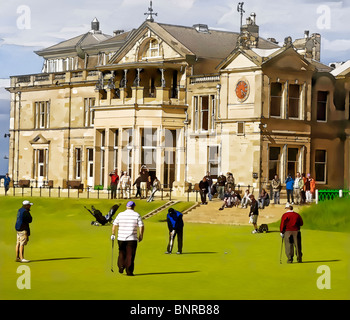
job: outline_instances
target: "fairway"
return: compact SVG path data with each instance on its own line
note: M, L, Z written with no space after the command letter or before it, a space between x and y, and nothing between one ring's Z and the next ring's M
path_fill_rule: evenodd
M1 197L2 209L0 216L0 281L1 285L0 299L58 299L179 300L193 299L198 300L269 299L350 299L350 233L344 233L302 229L303 264L287 264L284 253L281 265L279 260L281 244L281 239L277 227L271 227L271 232L262 234L251 234L252 226L236 226L186 223L184 230L184 249L182 255L165 255L168 236L167 226L163 219L154 217L145 221L145 229L144 240L138 244L135 266L135 277L128 277L117 272L115 260L115 272L111 273L111 226L90 226L93 217L82 207L93 205L105 214L116 201L108 200L64 199L53 199L33 198L34 205L31 210L33 218L30 241L25 250L25 257L32 261L26 264L15 263L15 249L16 233L14 227L17 211L21 206L21 198L7 198ZM19 289L16 282L21 275L16 269L24 265L30 268L31 289ZM142 215L165 202L158 201L151 203L137 201L135 210ZM330 289L320 289L317 284L323 281L319 280L323 274L319 266L328 266L330 271ZM115 247L114 258L118 251ZM175 242L174 252L178 248ZM177 206L185 206L181 203Z

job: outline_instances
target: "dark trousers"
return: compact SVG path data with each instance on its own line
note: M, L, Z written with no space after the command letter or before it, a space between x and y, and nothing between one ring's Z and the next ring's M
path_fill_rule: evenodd
M169 232L169 242L167 248L167 252L172 252L173 247L175 239L176 235L177 236L178 248L178 252L182 253L183 241L183 229L178 229L180 230L176 230L174 236L171 235L171 232Z
M141 188L140 186L137 186L137 191L135 195L135 197L136 197L140 196L141 199Z
M287 192L287 200L289 203L294 202L294 199L293 190L288 189L286 190Z
M207 190L200 190L201 200L202 203L206 203L206 198Z
M117 185L116 184L112 184L112 182L110 186L111 192L111 199L116 199L117 187Z
M133 241L118 241L119 250L118 263L118 267L120 271L124 269L125 268L126 269L126 273L129 275L133 274L134 268L134 261L136 254L137 245L137 241L135 240L131 240Z
M293 262L294 251L294 247L296 251L297 261L300 262L302 261L302 255L301 236L301 232L299 231L286 231L284 235L285 239L285 252L289 262Z

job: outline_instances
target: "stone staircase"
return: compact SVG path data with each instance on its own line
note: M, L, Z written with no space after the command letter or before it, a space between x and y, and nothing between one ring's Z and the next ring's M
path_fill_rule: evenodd
M152 211L142 217L143 220L145 220L164 210L177 203L181 201L172 200L170 201L169 201L163 205Z

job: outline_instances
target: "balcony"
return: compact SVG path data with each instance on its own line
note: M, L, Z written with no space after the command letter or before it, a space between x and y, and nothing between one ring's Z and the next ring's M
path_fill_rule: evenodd
M98 79L98 71L92 70L83 70L79 71L72 71L53 73L44 73L28 75L12 76L11 79L11 88L17 88L41 86L52 86L62 85L66 83L74 83L90 81L96 82Z

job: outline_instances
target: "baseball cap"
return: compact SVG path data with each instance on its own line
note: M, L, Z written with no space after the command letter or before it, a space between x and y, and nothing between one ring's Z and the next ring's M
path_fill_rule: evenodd
M133 207L137 205L133 202L133 201L129 201L126 205L126 207Z
M21 203L24 205L31 205L32 207L33 203L29 202L31 201L25 200Z
M291 205L287 202L285 206L285 208L289 208L290 206Z

